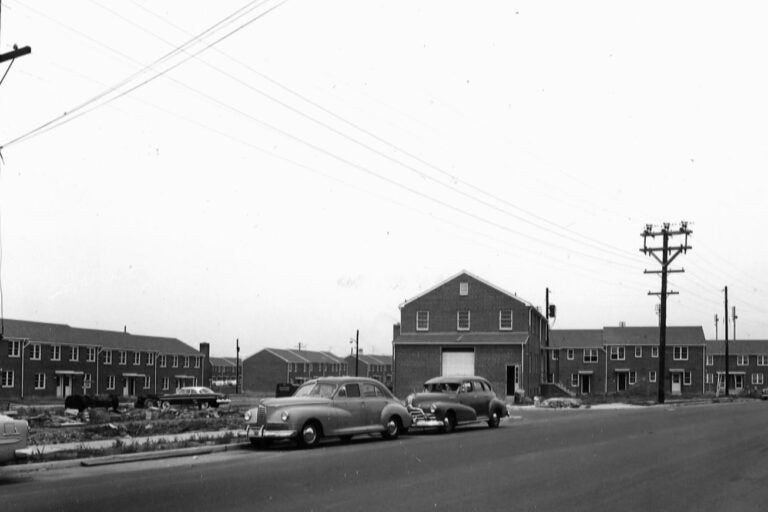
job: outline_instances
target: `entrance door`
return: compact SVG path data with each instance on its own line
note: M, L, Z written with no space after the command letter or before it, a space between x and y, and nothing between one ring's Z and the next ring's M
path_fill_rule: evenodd
M682 373L678 372L671 373L671 393L677 395L681 394Z
M123 396L135 396L136 392L136 377L124 377L125 381L123 392Z
M581 393L584 394L589 394L591 390L591 384L592 376L588 374L582 374L584 375L580 375L581 381Z
M73 388L72 381L72 377L69 375L57 375L56 378L57 388L56 392L58 397L63 398L72 395Z
M512 397L519 388L519 367L515 365L508 365L507 368L506 395Z
M627 388L628 374L627 372L618 372L620 373L616 373L617 385L617 391L626 391Z

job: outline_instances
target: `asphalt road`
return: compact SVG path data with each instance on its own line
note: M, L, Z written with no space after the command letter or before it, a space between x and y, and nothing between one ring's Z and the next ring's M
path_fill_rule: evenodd
M537 510L546 511L613 510L630 511L685 510L768 510L768 402L746 402L617 410L520 411L496 430L481 427L459 430L449 435L416 434L388 442L365 437L345 445L333 441L311 451L277 446L265 451L246 450L196 457L94 468L75 468L24 474L0 471L0 509L4 512L46 510L108 511L139 510L182 511L316 511Z

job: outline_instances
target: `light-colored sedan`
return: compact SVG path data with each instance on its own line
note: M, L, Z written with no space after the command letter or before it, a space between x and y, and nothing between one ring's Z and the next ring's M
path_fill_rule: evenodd
M247 435L253 446L262 447L277 439L295 439L301 447L314 447L324 437L337 437L347 442L355 435L380 433L385 439L393 439L410 427L411 417L404 405L382 384L374 379L358 377L327 377L305 382L291 397L263 399L258 406L245 413Z
M0 464L11 461L22 457L20 450L27 447L28 429L28 425L26 421L22 420L17 420L5 415L0 414Z

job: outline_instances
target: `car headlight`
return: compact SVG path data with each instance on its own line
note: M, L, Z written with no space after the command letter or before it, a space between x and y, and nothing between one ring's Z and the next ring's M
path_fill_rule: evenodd
M252 417L252 414L250 410L248 410L244 415L245 422L246 421L250 421Z
M287 411L283 411L281 414L280 419L281 417L281 421L286 422L289 418L289 412Z
M435 413L437 409L437 405L434 403L432 403L430 407L430 411L431 413Z
M414 396L415 395L411 394L406 397L405 404L408 407L412 406Z

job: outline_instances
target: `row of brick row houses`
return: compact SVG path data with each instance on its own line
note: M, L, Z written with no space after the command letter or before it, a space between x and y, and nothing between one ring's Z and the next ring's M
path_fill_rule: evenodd
M208 385L211 373L208 343L200 343L200 351L174 338L130 334L125 331L110 331L70 327L69 325L18 320L3 319L3 337L0 343L0 399L50 396L63 397L74 394L114 394L120 396L132 396L169 392L186 385Z
M551 330L550 345L547 349L550 361L550 380L571 395L606 395L650 397L656 396L659 384L663 381L659 377L659 327L606 327L592 330ZM664 378L665 394L676 396L692 396L715 395L725 391L725 342L721 340L706 340L701 326L668 326L666 334L665 374ZM765 385L765 375L768 371L768 340L730 340L729 345L729 393L758 396Z
M314 378L328 376L360 375L376 379L387 385L392 385L392 356L360 354L357 358L353 355L342 358L329 352L292 349L265 348L244 360L242 364L243 372L243 387L244 391L263 392L274 391L277 384L286 383L297 385Z

